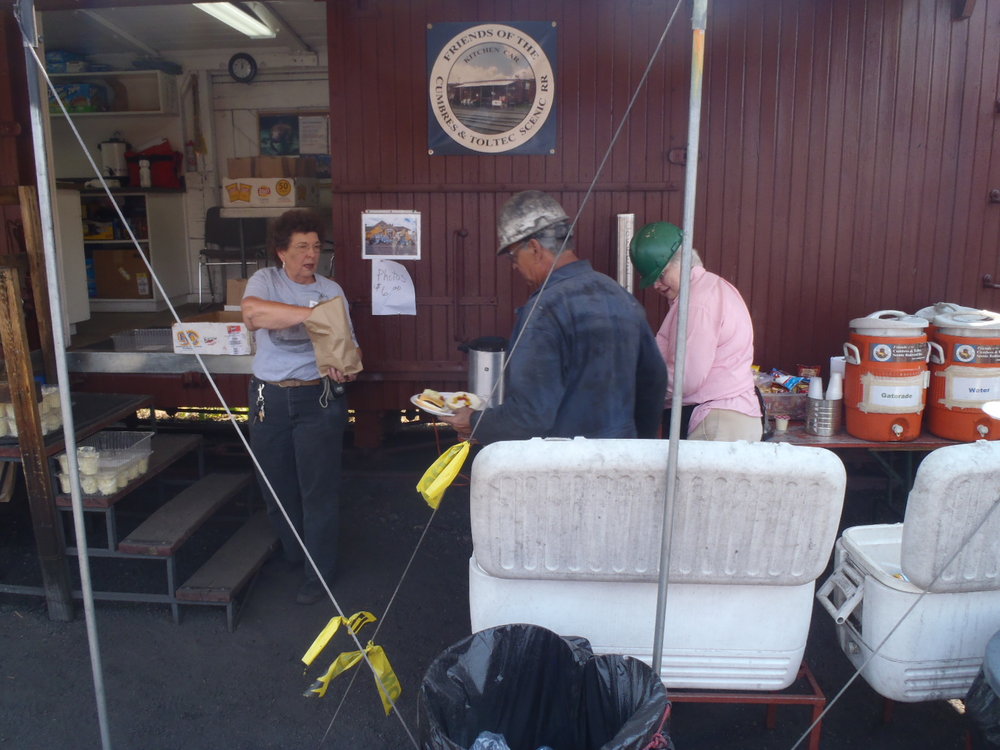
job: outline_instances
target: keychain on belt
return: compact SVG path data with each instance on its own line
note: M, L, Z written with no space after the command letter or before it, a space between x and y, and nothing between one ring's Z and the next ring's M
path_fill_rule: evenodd
M257 411L257 422L263 422L265 418L265 407L263 391L266 384L262 382L258 384L256 405Z

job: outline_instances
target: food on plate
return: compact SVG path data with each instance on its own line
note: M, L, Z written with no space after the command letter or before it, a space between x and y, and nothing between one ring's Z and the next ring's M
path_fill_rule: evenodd
M438 409L446 409L445 399L440 392L432 389L425 389L422 393L417 396L417 400L428 406Z
M476 410L480 409L482 405L481 399L475 394L462 391L458 391L451 394L446 400L447 407L453 410L466 407Z

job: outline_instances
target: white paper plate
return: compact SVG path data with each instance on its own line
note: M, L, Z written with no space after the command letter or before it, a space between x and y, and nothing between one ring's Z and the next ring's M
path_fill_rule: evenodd
M413 404L424 411L433 415L440 416L454 416L454 411L446 406L442 408L431 405L421 400L421 394L415 394L409 398ZM476 410L481 410L483 406L482 400L475 394L462 391L456 392L439 392L443 399L447 402L450 398L456 394L464 393L469 396L473 405L470 407Z

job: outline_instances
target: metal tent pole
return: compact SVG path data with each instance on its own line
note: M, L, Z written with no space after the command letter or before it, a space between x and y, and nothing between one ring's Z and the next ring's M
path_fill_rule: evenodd
M63 324L62 300L60 295L58 265L56 257L50 174L45 123L42 114L42 91L38 69L40 63L35 52L38 42L33 0L17 0L17 14L24 40L26 69L39 207L52 323L56 365L63 422L64 440L70 473L73 478L71 491L72 507L87 631L102 747L106 750L111 748L106 701L95 616L93 595L78 473L75 432L66 355L67 342Z
M686 348L692 241L694 229L696 190L699 144L705 33L708 0L694 0L692 23L693 30L689 119L683 222L683 236L680 279L677 339L673 383L665 501L663 516L657 602L652 658L653 669L662 676L663 633L665 624L673 511L675 503L675 491L680 428L683 403L683 384Z

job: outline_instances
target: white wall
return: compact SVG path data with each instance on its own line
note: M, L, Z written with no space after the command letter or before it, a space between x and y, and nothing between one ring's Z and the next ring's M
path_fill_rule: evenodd
M186 174L189 235L191 239L191 277L194 281L193 292L197 293L198 273L198 252L203 245L205 212L210 207L221 203L220 192L229 157L259 156L260 148L257 118L260 112L327 111L329 101L327 72L325 67L311 66L278 67L275 63L264 67L264 61L260 61L261 71L251 84L236 83L224 72L216 70L200 70L199 92L202 103L200 111L210 113L210 117L202 116L202 127L209 151L198 158L199 170ZM193 133L193 101L185 108L189 131ZM321 59L326 59L324 50Z
M97 144L118 131L135 147L161 137L167 137L176 150L183 151L186 142L196 140L196 109L205 146L193 171L185 162L187 246L186 253L189 283L188 301L197 301L199 274L198 257L204 243L204 219L207 208L221 203L220 188L228 157L260 155L256 116L261 112L327 111L329 102L325 48L314 53L270 53L257 56L259 73L251 84L232 82L227 73L228 58L238 50L221 50L205 53L164 53L167 58L181 65L184 71L176 78L180 104L176 115L111 118L78 118L74 120L92 154L97 158ZM52 141L56 176L69 178L91 176L91 169L64 119L52 119ZM198 89L197 109L194 93Z

